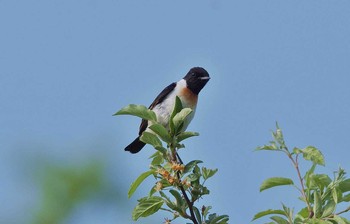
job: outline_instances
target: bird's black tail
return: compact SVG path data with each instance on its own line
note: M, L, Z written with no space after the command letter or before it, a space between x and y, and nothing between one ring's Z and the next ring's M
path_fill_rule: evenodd
M134 141L125 148L125 151L129 151L129 152L134 154L139 152L145 145L145 143L141 141L140 140L138 136Z

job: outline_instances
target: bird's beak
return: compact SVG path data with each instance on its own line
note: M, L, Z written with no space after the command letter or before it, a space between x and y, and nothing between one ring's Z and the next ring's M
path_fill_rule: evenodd
M209 80L211 78L209 77L200 77L201 80Z

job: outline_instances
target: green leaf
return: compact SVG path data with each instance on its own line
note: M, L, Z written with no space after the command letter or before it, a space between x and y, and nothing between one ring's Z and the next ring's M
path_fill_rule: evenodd
M306 223L304 221L305 219L299 215L297 215L299 214L295 215L294 219L293 224L299 224Z
M322 216L322 218L328 217L329 216L334 213L334 212L336 208L336 203L332 200L331 200L325 205L324 210Z
M192 182L197 181L200 177L200 175L193 173L191 174L190 174L185 178L189 181Z
M167 206L171 209L179 212L180 211L182 210L178 208L176 204L173 203L170 199L163 191L159 191L160 194L163 198Z
M339 184L339 188L343 193L346 192L350 191L350 179L348 179L341 181Z
M338 224L346 224L350 223L349 221L337 215L334 215L333 220Z
M171 142L171 138L168 132L168 130L162 125L157 123L152 125L149 128L163 140L164 142L169 143Z
M203 186L201 190L201 195L206 195L210 193L209 189L207 187Z
M219 215L221 216L217 216L210 221L209 224L224 224L228 223L229 218L228 215Z
M163 147L161 142L157 136L156 135L149 132L144 131L139 139L143 142L151 145L156 149L162 152L162 153L166 153L166 149Z
M152 170L148 170L150 171L147 171L141 174L131 185L128 192L128 198L130 198L134 193L138 187L146 178L152 174L154 174L154 171Z
M293 152L294 154L298 154L302 153L302 150L296 147L293 148Z
M279 224L289 224L288 220L285 219L279 216L274 216L270 217L272 220Z
M174 116L178 113L183 109L182 103L179 97L177 96L176 96L174 108L172 113L170 117L169 128L170 126L170 131L172 134L176 134L174 133L176 132L173 120Z
M178 143L177 145L176 143L176 148L178 149L185 148L185 145L183 144Z
M325 220L319 219L307 219L309 220L304 220L306 221L301 224L334 224L333 222Z
M146 217L153 214L159 210L162 206L164 202L162 198L161 197L153 196L152 197L146 198L141 199L139 203L134 209L132 213L132 218L135 222L136 221L141 217Z
M113 115L113 116L120 115L130 115L139 117L146 120L153 121L157 121L157 118L155 113L151 110L142 105L139 105L131 104L123 108L114 114Z
M350 202L350 194L347 194L342 197L340 202Z
M194 160L192 161L191 161L185 165L184 171L183 173L185 174L192 171L195 166L200 163L204 163L200 160Z
M173 189L169 190L169 192L175 197L177 206L180 207L182 207L184 204L184 200L181 196L181 194L177 191Z
M160 195L162 196L166 203L167 201L170 202L171 202L171 200L163 191L159 191Z
M319 218L321 216L322 212L322 200L321 195L319 191L315 191L314 194L314 202L313 211L316 218Z
M215 218L217 216L216 213L213 213L209 215L208 220L209 222Z
M306 173L304 177L305 181L306 179L306 184L307 188L311 188L311 184L312 180L311 182L311 177L313 174L315 170L316 166L316 165L314 162L313 165L311 167Z
M141 142L142 141L145 143L152 145L153 147L162 146L162 144L158 137L154 134L144 131L140 138Z
M180 131L182 127L185 120L190 113L192 113L192 109L188 108L183 108L181 111L174 116L173 120L175 131L176 132Z
M308 207L305 207L299 211L297 215L298 215L303 218L308 218L309 216L309 214Z
M148 197L154 196L153 195L157 192L159 192L155 189L155 185L153 186L152 186L151 190L149 192Z
M153 158L151 164L154 168L155 167L162 164L164 162L164 158L161 152L160 151L156 151L150 158Z
M193 206L193 210L195 214L196 218L198 222L198 223L202 223L202 219L199 209L197 207Z
M310 176L311 179L310 188L318 186L317 187L322 190L329 185L332 181L330 177L328 175L324 174L313 174L311 175Z
M332 191L332 197L335 203L337 204L338 202L338 193L337 188L333 188ZM339 197L343 196L342 195L341 193Z
M191 193L192 201L195 201L202 196L201 193L200 189L198 187L194 187L193 189L192 187Z
M159 182L162 184L163 188L164 189L168 187L169 187L173 186L168 182L169 181L165 179L161 179Z
M292 209L286 206L282 203L282 206L285 213L285 217L289 220L292 220L293 218L294 209Z
M268 215L276 214L280 215L284 215L286 213L282 210L278 210L268 209L269 210L262 211L256 214L255 215L252 220L253 221L260 218L265 216Z
M307 148L302 149L304 159L307 160L311 161L316 164L324 166L325 164L324 158L321 152L316 148L312 146L305 147Z
M209 210L213 207L211 206L205 206L207 207L203 206L204 209L202 209L202 214L205 218L209 213Z
M274 139L280 146L279 148L281 149L285 149L286 147L282 131L279 127L277 121L276 124L276 132L272 132L273 137Z
M177 141L180 142L188 138L195 136L199 136L199 133L197 132L181 132L177 137Z
M206 180L214 175L218 170L219 169L208 169L204 167L202 167L202 173L204 180Z
M264 191L265 190L276 186L287 185L292 185L294 184L292 180L288 178L280 177L274 177L265 180L260 187L260 192Z
M276 143L272 141L273 142L269 142L272 144L268 145L260 146L256 148L257 151L261 150L265 150L272 151L270 150L274 151L272 150L280 151L280 150L276 144Z

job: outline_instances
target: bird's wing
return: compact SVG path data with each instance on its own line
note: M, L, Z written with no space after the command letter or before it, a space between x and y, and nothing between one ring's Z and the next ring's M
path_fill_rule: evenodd
M173 91L176 86L176 81L168 86L157 96L153 102L148 108L152 110L156 105L160 103ZM143 132L144 131L145 131L148 125L148 121L144 119L142 119L142 121L140 125L139 131L139 135L141 136Z

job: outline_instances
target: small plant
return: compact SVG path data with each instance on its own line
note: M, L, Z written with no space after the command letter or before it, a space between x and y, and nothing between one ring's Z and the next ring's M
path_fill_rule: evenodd
M140 140L152 146L157 151L150 157L151 161L149 170L143 173L132 183L128 193L129 198L133 195L136 190L147 177L152 176L155 178L155 182L149 191L148 195L138 200L138 204L134 209L132 213L132 217L135 221L142 217L147 217L161 210L171 213L172 218L166 218L164 223L169 224L174 220L180 217L189 220L195 224L224 224L228 223L229 217L226 215L218 215L215 213L210 214L209 211L212 207L208 206L197 207L196 203L205 195L210 193L209 189L203 184L216 173L218 169L209 169L205 167L199 167L202 161L198 160L194 160L186 164L184 164L179 155L178 150L184 148L182 141L188 138L200 135L196 132L184 132L182 127L187 117L193 111L189 108L183 108L180 100L177 96L174 109L169 120L169 127L165 127L161 124L157 122L156 114L144 106L138 105L128 105L113 115L133 115L147 120L153 125L149 126L150 131L145 131L140 138Z
M283 177L275 177L265 180L260 187L260 192L277 186L286 185L294 186L300 193L299 199L306 205L295 215L293 209L282 204L282 209L275 210L271 209L257 213L254 217L253 220L269 215L272 222L269 223L286 224L349 224L350 221L340 215L350 211L349 200L350 202L350 180L345 177L346 172L341 167L334 173L334 177L332 178L325 174L319 174L315 173L317 166L324 166L325 162L322 153L316 147L308 146L303 149L295 147L291 152L286 144L281 130L276 123L276 131L272 132L273 140L269 144L257 148L257 150L266 150L284 153L290 160L296 171L297 177L297 185L292 179ZM311 167L302 175L299 162L300 158L312 162ZM347 208L338 212L337 206L341 203L347 203Z

